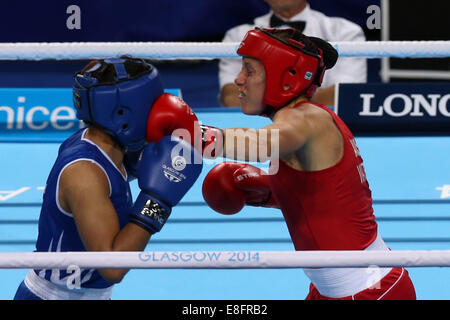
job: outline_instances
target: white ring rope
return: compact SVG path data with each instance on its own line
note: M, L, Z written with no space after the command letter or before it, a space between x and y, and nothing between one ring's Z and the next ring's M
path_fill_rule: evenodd
M76 60L120 56L125 54L150 59L202 59L239 57L236 53L239 43L233 42L229 43L213 42L70 42L62 43L0 43L0 60L43 60L47 59L66 60ZM377 58L388 57L433 58L450 56L450 41L369 41L365 42L330 42L338 51L341 57L358 57Z
M269 269L278 268L363 267L450 267L450 250L423 250L403 251L396 251L171 251L165 252L161 251L151 252L4 252L0 253L0 268L7 268L20 269L24 268L41 269L65 269L71 266L76 266L80 268L125 268L154 269L255 269L264 268Z

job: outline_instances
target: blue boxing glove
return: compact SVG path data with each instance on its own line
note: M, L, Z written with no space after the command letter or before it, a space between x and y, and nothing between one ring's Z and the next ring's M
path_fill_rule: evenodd
M141 190L133 206L130 216L130 221L140 226L148 231L152 234L160 231L170 215L172 207L178 204L179 202L195 182L201 172L203 163L195 163L195 161L201 158L197 150L188 143L181 139L171 136L165 136L160 142L148 144L144 149L139 163L138 174L138 184Z
M129 182L132 181L138 177L138 167L141 156L143 152L143 148L141 150L129 152L126 152L124 156L123 163L125 168L127 172L128 180Z

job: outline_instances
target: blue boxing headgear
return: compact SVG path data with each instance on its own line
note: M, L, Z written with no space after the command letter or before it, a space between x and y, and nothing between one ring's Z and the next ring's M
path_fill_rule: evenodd
M77 118L96 125L104 129L127 151L136 151L145 147L147 119L154 101L164 92L162 83L158 72L156 68L142 59L123 57L90 62L81 72L75 73L73 91L74 106L77 112Z

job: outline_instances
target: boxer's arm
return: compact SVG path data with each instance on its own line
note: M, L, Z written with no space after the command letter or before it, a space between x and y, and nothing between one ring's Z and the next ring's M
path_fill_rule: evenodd
M150 238L150 234L138 226L130 223L120 230L117 214L109 198L110 191L108 180L102 169L92 162L84 161L79 161L67 167L61 175L59 187L59 195L60 203L65 211L72 212L81 240L88 251L140 251L144 250ZM129 269L100 269L99 271L104 278L109 281L115 283L120 282Z
M302 112L298 112L294 109L287 109L278 111L272 123L260 129L242 128L231 128L223 130L224 136L223 157L243 161L247 161L264 162L274 158L278 158L292 153L299 149L307 142L311 135L312 130L311 125Z

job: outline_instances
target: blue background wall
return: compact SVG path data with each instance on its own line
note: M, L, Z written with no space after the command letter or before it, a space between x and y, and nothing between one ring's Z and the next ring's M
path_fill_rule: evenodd
M187 1L183 0L172 0L168 1L156 0L130 0L124 1L114 0L61 0L57 1L44 0L40 1L1 1L0 6L0 28L7 31L0 34L0 42L55 41L189 41L220 40L227 29L238 24L251 22L253 18L267 12L270 7L262 0L245 0L241 1L217 0L212 1L198 0ZM370 4L379 4L380 0L310 0L311 7L332 16L344 17L364 27L368 15L365 11ZM79 6L81 11L81 30L69 30L66 26L66 21L70 14L66 13L66 9L74 4Z
M270 7L262 0L245 0L241 1L217 0L212 1L198 0L187 1L183 0L164 1L160 0L139 0L117 1L105 0L87 1L62 0L56 1L46 0L42 1L0 1L0 42L61 42L84 41L221 41L226 30L238 24L251 23L255 17L267 13ZM181 88L185 100L193 107L217 107L219 88L217 75L218 71L218 60L210 61L180 62L155 62L161 73L166 88ZM86 61L18 61L0 61L0 87L72 87L72 74L85 66ZM379 4L379 0L310 0L311 7L331 16L338 16L346 18L364 27L368 39L379 39L379 30L370 31L365 27L368 16L366 12L368 5ZM72 4L79 5L81 12L81 30L69 30L66 25L66 21L70 15L65 10ZM379 61L371 59L369 67L369 82L379 82Z

